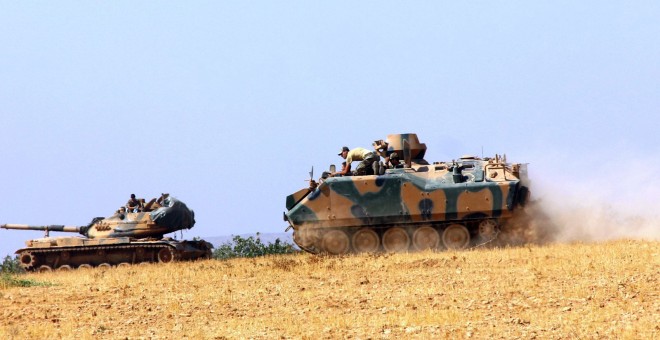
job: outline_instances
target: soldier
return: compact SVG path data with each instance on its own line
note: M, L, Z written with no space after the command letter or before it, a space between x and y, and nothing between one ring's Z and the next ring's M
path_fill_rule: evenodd
M387 152L389 144L383 140L377 140L371 145L373 145L375 150L378 154L380 156L383 158L387 158Z
M127 210L130 212L135 212L139 211L140 205L140 203L138 199L137 201L135 194L131 194L130 198L127 203L126 206Z
M156 202L158 205L162 206L164 204L164 200L168 198L169 197L169 193L162 193L161 195Z
M389 155L390 156L385 158L384 166L389 169L397 168L400 164L399 155L395 152L394 152Z
M125 218L126 208L125 206L121 206L115 213L115 216L123 220Z
M334 173L333 176L338 175L346 175L350 172L351 166L352 161L361 161L356 168L355 175L366 175L374 173L372 166L374 162L378 162L380 157L373 151L368 150L360 147L350 150L348 147L344 146L341 151L338 155L346 160L346 167L343 168L341 172Z
M347 169L347 162L345 161L343 162L342 163L342 167L340 173L348 173L349 171Z

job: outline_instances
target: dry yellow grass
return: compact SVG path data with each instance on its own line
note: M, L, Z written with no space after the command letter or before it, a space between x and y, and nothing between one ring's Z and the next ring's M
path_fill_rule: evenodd
M11 288L2 290L0 338L196 338L408 338L616 338L645 339L660 338L660 242L619 241L600 244L556 245L454 252L326 257L300 255L161 265L27 275L31 279L53 283L50 287Z

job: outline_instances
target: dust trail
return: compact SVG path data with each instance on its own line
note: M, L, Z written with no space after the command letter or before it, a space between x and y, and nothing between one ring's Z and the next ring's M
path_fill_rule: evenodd
M533 194L536 199L537 207L534 217L541 217L538 226L543 237L541 241L567 242L580 241L588 242L621 239L637 239L660 240L660 177L656 172L660 165L658 160L639 158L633 160L629 159L624 162L615 162L606 159L584 160L580 163L572 161L570 169L553 169L549 172L561 175L549 175L536 177L533 184ZM560 161L556 164L566 164Z

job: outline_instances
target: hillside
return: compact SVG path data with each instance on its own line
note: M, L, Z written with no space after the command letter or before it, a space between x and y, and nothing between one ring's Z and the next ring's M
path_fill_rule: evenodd
M580 244L432 253L365 255L341 257L324 257L305 254L224 261L211 260L187 263L26 275L22 278L53 284L48 287L7 288L0 290L1 339L13 339L58 337L83 339L92 338L276 338L465 338L660 338L660 242L618 241L599 244Z

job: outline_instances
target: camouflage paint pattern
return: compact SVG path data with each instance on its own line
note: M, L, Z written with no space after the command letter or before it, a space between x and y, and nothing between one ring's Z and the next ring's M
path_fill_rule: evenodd
M153 204L154 198L146 211L125 213L118 211L108 218L96 217L87 226L66 226L62 225L32 226L20 224L2 224L0 228L19 230L41 230L46 232L46 237L26 241L26 247L15 251L19 256L20 263L26 270L41 271L56 269L70 269L80 267L108 266L149 262L168 262L178 260L191 260L210 257L213 246L206 241L178 241L168 238L163 238L165 234L186 228L182 226L160 225L152 220L152 212L159 208L166 209L168 208ZM50 231L78 233L85 237L49 237ZM177 202L186 208L185 204ZM186 213L194 214L190 210Z
M284 216L294 230L294 239L303 249L313 252L328 251L319 244L328 230L341 230L349 239L357 229L367 227L382 235L388 228L404 226L412 238L416 227L432 226L440 235L445 227L456 222L466 227L472 237L478 236L479 223L490 220L500 225L513 216L515 208L524 202L527 192L519 177L524 166L507 164L498 157L491 159L479 159L472 157L465 157L453 162L428 164L423 158L427 147L418 141L417 136L413 134L388 135L387 141L389 145L387 153L396 152L407 155L411 160L411 166L407 168L388 169L383 175L364 176L330 177L321 180L318 186L312 190L301 190L287 198L287 211Z

